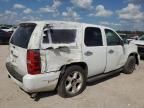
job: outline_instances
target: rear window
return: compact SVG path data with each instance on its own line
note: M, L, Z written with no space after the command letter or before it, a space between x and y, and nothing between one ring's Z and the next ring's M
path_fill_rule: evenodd
M31 35L33 32L36 26L37 25L32 23L26 24L28 23L22 23L24 24L20 24L20 25L12 37L11 42L11 43L15 45L23 48L27 48L28 46L28 45Z
M58 44L56 43L73 43L75 40L76 34L76 30L74 29L50 29L50 32L52 43ZM43 42L45 43L49 43L49 37L48 39L49 35L48 37L49 33L45 33L46 35L44 38Z

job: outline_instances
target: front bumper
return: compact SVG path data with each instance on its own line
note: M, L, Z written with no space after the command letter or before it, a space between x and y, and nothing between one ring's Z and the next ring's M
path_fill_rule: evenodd
M37 92L50 91L54 90L56 88L58 81L60 73L60 71L46 73L42 74L34 75L27 74L23 76L22 76L19 74L18 73L10 63L6 63L6 68L7 66L8 73L13 81L21 88L25 91L29 93Z

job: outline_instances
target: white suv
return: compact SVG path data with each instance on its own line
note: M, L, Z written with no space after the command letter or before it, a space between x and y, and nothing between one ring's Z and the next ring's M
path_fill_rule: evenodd
M7 59L6 65L8 72L9 77L15 81L23 90L29 93L37 93L37 92L57 90L59 95L63 97L71 97L79 94L85 89L87 80L92 81L98 78L107 76L123 70L123 72L129 74L133 72L135 68L135 64L139 64L137 49L136 45L124 44L122 38L113 30L107 27L89 24L72 22L56 21L35 21L31 22L27 22L21 23L10 39L10 48L9 46L10 53Z

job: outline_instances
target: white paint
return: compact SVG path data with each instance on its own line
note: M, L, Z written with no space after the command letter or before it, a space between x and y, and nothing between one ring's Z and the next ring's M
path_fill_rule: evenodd
M43 74L35 75L29 75L27 71L26 61L27 49L20 48L16 46L15 45L15 49L13 49L13 45L10 44L10 51L12 50L14 55L19 57L15 59L13 65L15 65L18 70L20 74L24 75L23 79L23 83L21 83L15 79L13 78L16 83L27 92L32 92L49 91L54 90L57 84L60 72L60 68L64 65L71 64L71 63L84 62L88 67L88 77L91 76L117 69L121 67L125 64L130 53L137 53L137 48L136 46L132 44L121 46L120 45L116 46L107 46L106 38L104 30L106 27L96 25L81 23L72 22L56 21L32 21L29 23L36 23L37 25L31 37L28 45L28 49L40 49L41 59L41 70ZM46 24L49 24L53 26L53 28L60 29L76 29L76 37L75 42L74 42L70 44L53 44L52 42L49 44L44 44L42 43L43 35L43 29ZM84 36L85 28L88 27L96 27L100 28L102 32L103 46L87 47L84 43ZM10 52L10 56L7 62L13 62L14 57ZM89 56L84 55L88 51L89 51L93 53L93 55ZM107 52L112 49L113 51L114 49L114 53L111 55ZM51 48L52 49L48 49L46 48Z

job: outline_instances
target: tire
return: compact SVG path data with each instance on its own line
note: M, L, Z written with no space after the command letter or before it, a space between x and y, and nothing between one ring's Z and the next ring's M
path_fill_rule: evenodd
M135 70L136 60L134 56L130 56L129 58L128 56L128 59L124 67L123 72L123 73L128 74L134 73L132 72Z
M60 81L58 87L58 93L61 97L66 98L72 97L77 95L83 92L86 87L86 81L87 77L85 72L80 66L75 65L68 67L65 71L65 72Z

